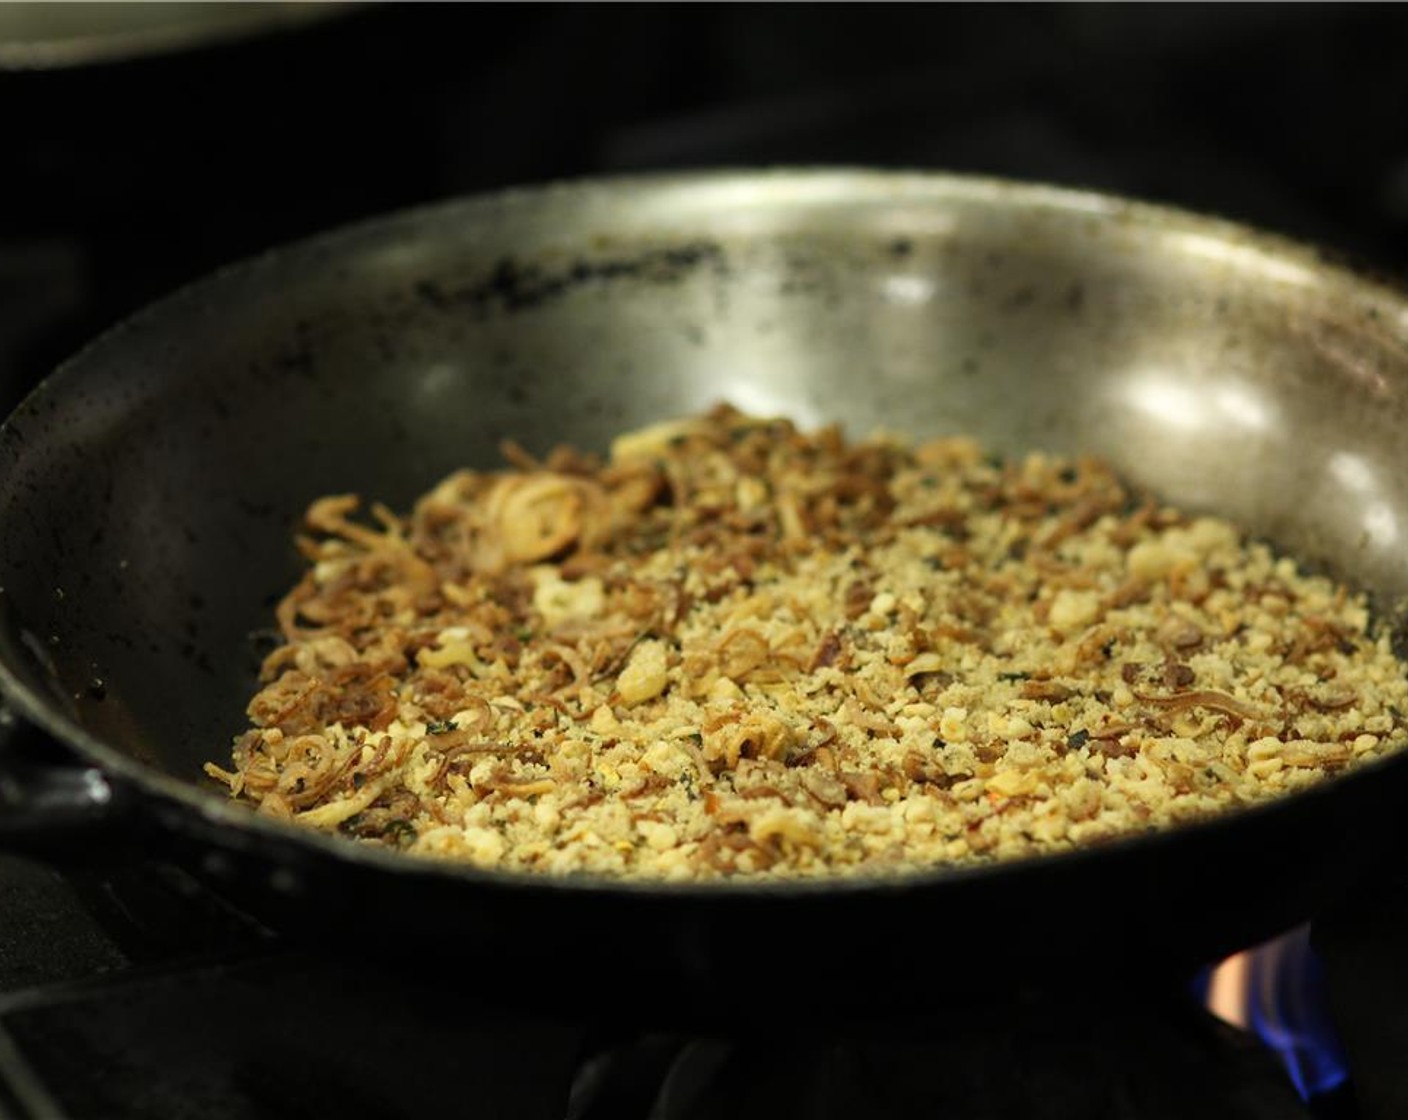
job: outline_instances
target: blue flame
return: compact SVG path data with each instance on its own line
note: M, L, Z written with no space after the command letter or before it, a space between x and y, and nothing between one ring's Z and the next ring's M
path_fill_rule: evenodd
M1248 988L1248 1019L1251 1029L1279 1055L1301 1097L1307 1100L1335 1089L1349 1077L1344 1051L1330 1019L1322 964L1309 945L1308 927L1301 927L1254 950L1250 956Z

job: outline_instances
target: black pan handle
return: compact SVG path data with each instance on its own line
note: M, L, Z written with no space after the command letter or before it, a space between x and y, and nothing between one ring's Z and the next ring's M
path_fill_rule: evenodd
M116 847L129 798L101 770L84 761L17 716L0 701L0 853L31 856L55 863L78 859L91 862Z

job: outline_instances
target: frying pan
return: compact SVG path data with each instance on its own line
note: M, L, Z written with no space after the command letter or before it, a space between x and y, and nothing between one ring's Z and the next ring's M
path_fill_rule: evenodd
M63 744L72 762L48 761L10 738L0 831L8 848L91 857L122 843L182 867L279 930L451 967L483 984L572 993L594 990L691 1014L763 997L797 1010L914 1008L961 988L999 989L1033 978L1087 980L1209 960L1307 918L1402 842L1408 756L1394 757L1285 800L1190 826L1050 857L883 879L705 886L528 877L427 862L257 819L199 776L241 728L273 602L299 574L290 531L314 496L352 490L402 507L454 467L490 465L505 434L541 452L560 440L602 449L615 432L724 401L810 424L839 418L855 436L880 426L921 436L969 432L998 450L1094 451L1171 502L1226 515L1303 559L1369 590L1389 625L1408 584L1408 303L1399 293L1290 243L1225 223L1094 194L942 175L825 170L648 177L512 191L398 214L271 253L206 279L110 331L41 385L0 430L0 681L16 725Z

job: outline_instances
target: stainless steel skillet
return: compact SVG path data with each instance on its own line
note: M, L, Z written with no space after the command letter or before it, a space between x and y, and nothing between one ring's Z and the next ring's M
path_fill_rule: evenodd
M1284 241L1207 219L1095 195L948 176L833 170L710 174L579 183L468 199L369 222L232 267L119 325L55 373L0 430L0 686L21 723L67 746L77 769L25 766L30 752L12 746L0 790L0 843L27 850L129 841L182 865L277 926L332 941L519 963L500 976L550 989L566 968L579 982L686 1010L780 983L791 1007L911 1006L917 992L1081 975L1092 956L1112 975L1143 962L1205 960L1305 918L1400 842L1408 763L1403 756L1266 808L1058 857L876 881L695 887L514 877L424 863L254 819L200 779L201 762L223 758L254 680L250 634L267 626L273 598L297 576L289 531L312 496L351 489L402 505L455 466L491 463L503 434L540 449L562 440L601 447L615 431L727 399L750 410L925 434L968 431L999 449L1091 450L1171 501L1224 515L1372 591L1387 620L1408 587L1408 303L1401 294Z

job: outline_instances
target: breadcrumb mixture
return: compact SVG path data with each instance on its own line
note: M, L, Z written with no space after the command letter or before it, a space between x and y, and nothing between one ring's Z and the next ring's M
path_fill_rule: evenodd
M562 447L541 461L506 443L507 470L452 474L402 518L374 504L370 523L351 520L359 499L341 495L314 502L300 546L311 567L276 612L286 643L270 654L230 771L206 768L261 813L419 854L505 869L692 879L880 873L1049 852L1178 823L1297 789L1402 745L1408 686L1386 640L1371 639L1363 600L1241 536L1228 522L1183 514L1127 489L1101 461L1036 455L1001 463L964 438L912 445L881 436L848 445L835 427L804 435L789 423L722 408L620 437L605 460Z

